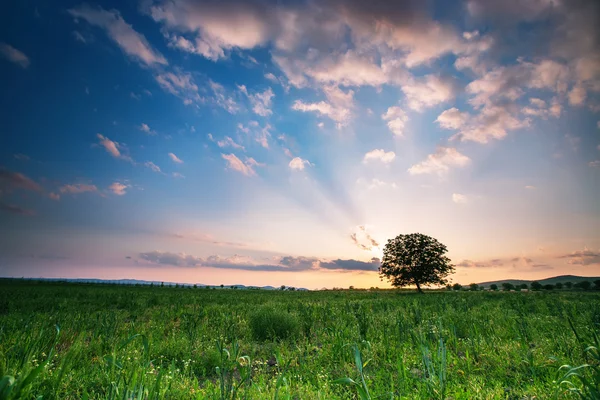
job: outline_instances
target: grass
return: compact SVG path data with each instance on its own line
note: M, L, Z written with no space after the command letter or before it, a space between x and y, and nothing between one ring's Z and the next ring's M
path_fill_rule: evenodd
M0 280L0 399L413 399L597 399L600 387L599 333L600 329L600 293L559 291L543 292L432 292L425 295L399 291L359 291L296 292L241 290L220 290L162 287L131 287Z

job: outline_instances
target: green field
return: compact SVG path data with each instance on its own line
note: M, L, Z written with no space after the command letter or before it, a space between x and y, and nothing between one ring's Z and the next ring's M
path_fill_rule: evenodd
M48 283L0 280L0 378L0 399L22 398L27 399L139 399L146 398L197 399L355 399L531 399L580 398L572 389L584 387L579 378L570 375L560 387L556 382L569 371L561 365L592 365L575 371L597 388L599 383L597 351L587 346L597 346L597 334L600 327L600 291L497 292L429 292L423 295L402 291L326 291L312 292L120 286Z

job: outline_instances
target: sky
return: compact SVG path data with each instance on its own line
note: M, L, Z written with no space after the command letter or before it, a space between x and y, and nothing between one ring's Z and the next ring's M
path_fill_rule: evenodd
M579 0L399 1L376 0L266 1L131 0L94 2L28 0L4 4L0 27L0 276L15 277L134 279L211 284L282 285L302 287L389 287L376 273L385 242L399 234L421 232L445 244L456 270L451 280L464 284L507 278L536 279L565 274L600 276L600 2Z

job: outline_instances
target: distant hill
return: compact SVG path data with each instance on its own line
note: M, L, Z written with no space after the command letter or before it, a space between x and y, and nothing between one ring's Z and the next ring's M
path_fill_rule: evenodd
M110 280L86 278L75 278L71 279L67 278L0 278L1 279L15 279L35 281L61 282L76 283L99 284L126 285L149 285L160 286L162 283L165 286L173 286L177 285L187 287L193 287L194 283L184 283L170 282L152 281L129 279ZM235 284L233 285L224 285L223 288L228 289L234 288L239 289L249 289L272 290L279 290L279 287L267 286L247 286L239 284ZM214 285L196 284L197 287L205 288L205 287L221 289L221 285ZM296 290L305 291L309 289L303 288L295 288Z
M569 275L562 275L544 279L536 280L519 280L511 279L492 281L479 283L478 286L488 287L493 284L495 284L499 286L503 283L509 283L514 285L525 284L529 285L533 282L536 281L543 285L550 284L554 285L559 282L561 283L572 282L573 284L584 281L588 281L593 282L596 280L600 279L600 277L588 277Z

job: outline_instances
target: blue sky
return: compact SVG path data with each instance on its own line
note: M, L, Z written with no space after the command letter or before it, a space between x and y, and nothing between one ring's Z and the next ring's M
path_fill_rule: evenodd
M598 275L600 262L600 94L600 8L594 1L466 1L462 2L246 1L143 0L123 2L19 2L8 5L0 20L0 132L0 271L2 276L132 278L211 283L281 284L310 287L384 286L375 272L386 240L400 233L423 232L445 243L458 270L453 280L464 283L510 277L536 278L569 273Z

